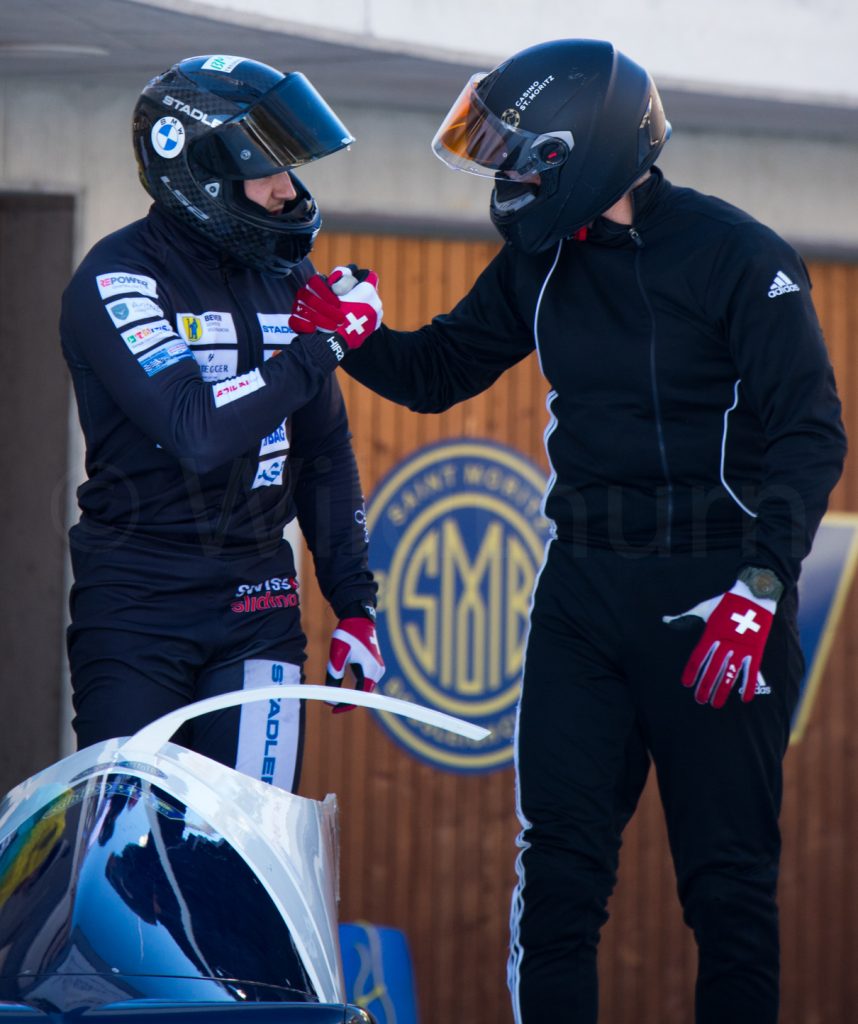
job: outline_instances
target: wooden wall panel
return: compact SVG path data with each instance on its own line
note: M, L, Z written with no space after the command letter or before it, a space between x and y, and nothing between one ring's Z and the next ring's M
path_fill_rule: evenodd
M69 480L67 461L68 439L69 373L57 342L60 296L73 267L74 201L71 196L32 194L0 194L0 276L4 307L0 323L0 349L9 356L0 410L0 481L0 521L3 525L0 543L4 601L0 625L0 649L3 653L3 713L0 717L0 794L55 761L60 756L64 622L67 598L63 576L66 547L64 520Z
M404 752L361 710L334 717L322 706L310 705L302 793L315 797L336 791L341 805L341 919L364 919L404 929L414 957L422 1019L507 1024L512 1020L505 983L509 899L514 880L516 821L511 768L475 777L433 769ZM851 596L804 739L793 747L787 759L783 824L785 850L781 891L784 971L782 1024L842 1024L858 1016L858 974L852 966L858 928L858 886L850 866L858 844L858 818L851 813L858 799L858 694L853 676L858 654L858 595ZM602 1024L657 1024L692 1020L696 949L681 917L657 793L652 779L625 837L618 884L601 947ZM546 387L532 356L504 376L490 391L439 416L418 416L381 399L341 373L365 491L371 495L380 479L414 449L445 437L489 437L519 449L547 471L543 442ZM386 322L409 330L454 305L496 250L494 244L322 232L314 257L321 270L352 260L379 270ZM816 300L839 381L847 430L858 437L858 267L820 263L812 266ZM308 681L322 681L333 618L305 571L302 600L309 643ZM832 508L858 512L858 473L850 467L832 499Z

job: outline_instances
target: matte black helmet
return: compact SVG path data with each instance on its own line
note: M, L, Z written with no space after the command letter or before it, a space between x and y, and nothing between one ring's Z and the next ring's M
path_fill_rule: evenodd
M495 179L491 200L491 219L506 241L526 252L540 252L592 221L623 196L654 162L671 133L657 89L648 73L605 41L568 39L540 44L521 51L488 73L473 76L446 117L432 142L433 151L449 166Z
M140 178L145 189L169 214L201 233L216 247L244 265L282 276L308 255L321 223L318 206L292 169L351 145L353 137L304 75L295 71L285 74L260 62L235 56L213 55L184 59L148 83L137 102L133 117L133 140ZM246 198L242 183L245 179L262 178L284 171L290 174L298 196L278 215L272 215Z

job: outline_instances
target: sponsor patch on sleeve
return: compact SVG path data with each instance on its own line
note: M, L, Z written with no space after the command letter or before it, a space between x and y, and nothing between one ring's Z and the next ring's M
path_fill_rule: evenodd
M122 271L96 275L96 281L100 296L104 299L121 294L140 294L157 297L157 284L153 278Z
M277 427L275 431L263 438L260 445L259 455L262 456L269 454L274 451L288 449L290 445L286 425L287 422L285 418L282 423Z
M212 385L212 391L216 408L244 397L265 386L265 381L257 368L248 373L219 382Z
M163 317L163 311L152 299L128 297L108 303L105 307L114 325L118 327L144 319L151 319L157 317Z
M283 481L283 472L286 460L285 455L258 462L257 473L251 489L255 489L260 487L281 485Z
M151 323L143 324L136 328L122 332L121 336L126 345L133 354L137 355L170 337L175 337L175 332L170 324L165 319Z
M211 349L193 348L192 352L200 368L201 375L206 383L213 383L235 376L237 372L238 352L233 349Z
M290 344L297 334L289 328L288 321L290 314L286 313L276 314L270 314L256 313L260 326L264 345L274 345L280 348Z
M185 342L180 339L176 339L166 343L140 357L138 361L149 377L153 376L163 370L186 358L193 359L193 355Z

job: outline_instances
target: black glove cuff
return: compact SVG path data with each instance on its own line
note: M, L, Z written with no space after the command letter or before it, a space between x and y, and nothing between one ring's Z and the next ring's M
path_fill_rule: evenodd
M337 334L321 331L317 331L312 334L300 335L304 345L311 353L316 362L324 369L333 370L344 357L348 350L346 345Z
M372 602L369 599L352 602L337 611L338 619L353 618L365 618L375 622L376 616L376 610Z

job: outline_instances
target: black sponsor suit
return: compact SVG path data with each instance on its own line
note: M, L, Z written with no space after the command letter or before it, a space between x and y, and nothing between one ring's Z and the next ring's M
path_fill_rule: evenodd
M64 294L61 328L62 345L73 379L86 446L87 481L78 492L82 516L70 535L74 573L69 644L78 738L82 745L130 732L161 713L190 700L244 685L247 660L275 660L301 665L304 643L296 600L265 584L295 577L294 558L282 530L297 515L312 554L321 589L339 616L358 602L373 601L375 586L367 565L362 496L342 395L333 374L339 353L319 334L296 339L286 326L295 293L313 271L308 260L287 277L272 277L232 264L154 205L147 217L103 239L85 257ZM183 739L225 763L235 764L239 723L253 714L235 711L199 721ZM255 588L256 603L236 610L241 587Z

